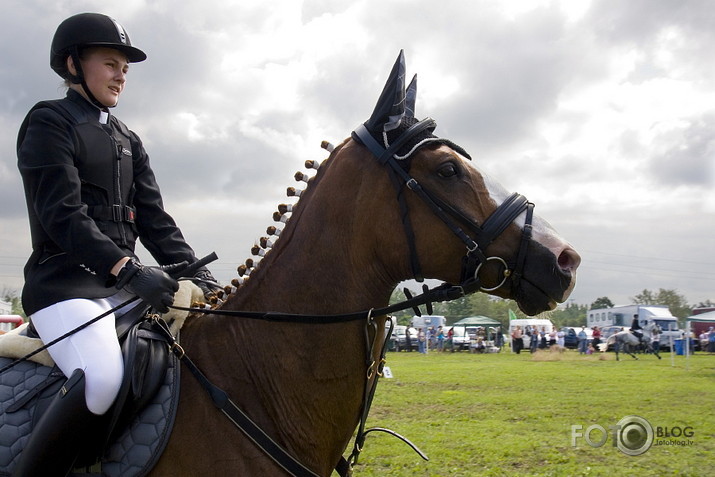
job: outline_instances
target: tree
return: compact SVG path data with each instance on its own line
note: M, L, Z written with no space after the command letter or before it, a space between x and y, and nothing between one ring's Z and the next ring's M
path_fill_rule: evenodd
M555 310L551 312L549 317L556 328L561 328L567 326L574 327L586 325L586 315L589 307L585 305L581 305L573 303L568 303L564 308ZM594 303L598 303L599 300L606 299L610 304L610 300L606 297L597 299ZM594 304L592 304L590 308L595 308Z
M18 295L16 290L11 289L4 287L0 295L3 301L9 302L11 305L11 313L21 316L26 320L26 316L22 307L21 299Z
M645 305L664 305L668 307L673 315L679 318L684 318L690 315L691 310L691 306L687 304L686 298L675 290L661 288L655 293L646 289L641 293L631 298L634 304Z
M396 318L396 324L403 325L409 325L411 321L412 315L412 309L400 311L393 314ZM406 301L406 296L399 287L393 290L389 303L392 305L398 303Z
M598 298L591 304L590 309L612 308L614 305L612 301L607 297L602 297Z
M658 304L654 293L648 289L644 289L641 293L631 298L632 304L645 305L654 305Z

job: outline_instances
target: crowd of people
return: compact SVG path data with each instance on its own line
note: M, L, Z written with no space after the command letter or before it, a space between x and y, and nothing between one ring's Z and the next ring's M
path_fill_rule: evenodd
M566 347L566 332L563 328L559 330L553 329L547 331L545 326L540 328L536 326L526 325L523 330L521 326L516 326L511 335L513 351L518 354L525 349L525 343L524 336L528 337L528 345L530 353L534 353L540 349L545 349L557 346L563 349ZM601 330L595 325L591 330L590 337L586 331L586 327L582 327L576 334L577 342L577 348L580 354L593 354L601 342Z
M481 326L470 329L470 333L465 333L465 342L455 343L455 327L449 327L445 332L445 327L439 325L438 327L416 328L414 335L409 326L405 331L405 342L402 346L396 341L395 346L397 351L403 349L408 352L412 351L412 341L416 340L418 353L425 354L430 351L442 352L447 351L454 352L465 347L474 353L499 352L504 345L504 341L501 327L491 333Z
M701 349L706 351L709 353L715 353L715 327L710 326L707 331L703 331L698 337L700 341Z
M417 345L417 352L424 354L433 351L441 352L448 351L452 352L465 348L475 353L498 352L507 344L501 329L487 331L484 327L471 328L469 333L465 335L465 342L455 343L455 327L434 327L418 328L411 332L409 326L406 330L405 343L401 346L396 344L396 350L412 351L414 341ZM563 349L567 347L566 339L567 333L564 328L547 331L545 327L540 327L527 325L523 329L520 325L515 327L511 334L511 348L517 354L526 349L531 353L556 346ZM575 348L581 355L590 355L597 352L604 338L600 327L596 326L589 329L583 326L574 330L576 335L576 344ZM715 353L715 327L711 327L706 331L702 332L698 337L702 350L711 353ZM660 329L657 325L650 330L651 341L650 346L656 349L660 347Z

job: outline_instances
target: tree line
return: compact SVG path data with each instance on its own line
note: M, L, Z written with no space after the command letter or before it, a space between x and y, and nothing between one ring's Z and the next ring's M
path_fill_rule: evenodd
M506 328L509 321L510 311L519 318L529 318L524 313L520 311L515 301L491 296L484 293L475 293L450 302L433 304L433 314L446 316L447 324L451 324L465 317L480 315L497 320ZM645 289L640 293L630 298L633 304L648 305L667 305L674 317L683 318L691 315L694 307L715 306L711 300L692 305L688 304L686 298L675 290L661 288L657 292ZM600 297L589 305L579 304L569 302L553 310L538 315L539 318L548 318L559 328L564 326L575 327L586 325L586 317L588 309L603 308L610 308L615 306L608 297ZM406 310L395 314L398 324L408 325L414 314L414 310ZM398 288L393 291L390 303L394 304L406 299L404 292ZM421 309L423 314L427 314L424 305Z

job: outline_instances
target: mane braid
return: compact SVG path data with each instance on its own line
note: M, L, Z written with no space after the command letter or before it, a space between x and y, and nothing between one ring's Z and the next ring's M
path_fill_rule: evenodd
M238 277L231 280L231 284L224 288L223 296L211 303L211 308L219 308L230 296L235 294L248 282L250 275L258 269L261 262L268 255L278 242L283 229L275 225L267 226L266 233L269 237L264 236L259 238L250 249L253 258L249 258L242 264L237 267ZM304 190L288 187L286 191L287 197L295 197L296 201L291 204L280 203L272 216L274 222L287 225L300 199L309 189L313 183L313 179L317 175L322 164L326 161L306 160L305 165L306 169L317 171L313 176L300 171L295 173L294 179L299 182L303 182L307 185ZM336 149L329 141L321 141L321 147L331 153ZM195 306L202 306L198 302Z

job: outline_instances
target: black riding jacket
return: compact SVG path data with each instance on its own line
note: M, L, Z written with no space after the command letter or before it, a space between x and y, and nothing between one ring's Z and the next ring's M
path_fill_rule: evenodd
M133 256L137 237L160 265L184 261L195 262L195 255L171 216L164 210L160 191L149 163L149 158L139 138L114 116L109 115L106 124L100 123L100 110L70 88L65 99L41 102L31 109L20 129L17 146L18 166L23 180L30 224L33 252L25 267L25 284L22 294L23 308L28 315L55 303L72 298L102 298L117 292L110 270L122 257Z

